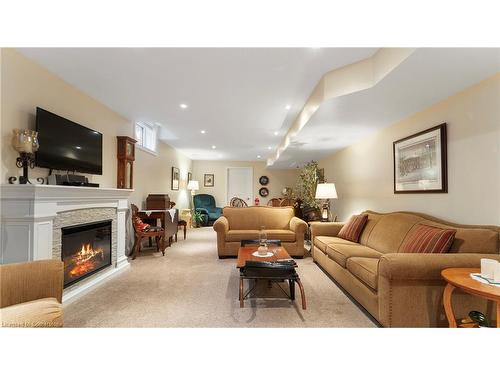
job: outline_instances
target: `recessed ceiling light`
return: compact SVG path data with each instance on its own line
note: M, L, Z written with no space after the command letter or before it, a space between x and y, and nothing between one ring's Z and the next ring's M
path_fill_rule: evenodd
M201 130L200 133L202 134L206 134L206 131L205 130Z
M273 148L270 146L267 147L269 151L270 150Z
M261 158L261 155L257 155L257 158Z
M212 149L216 149L216 146L214 145L211 146Z
M276 136L280 133L277 131L275 131L274 134Z
M290 106L289 104L285 106L286 111L287 110L291 109L291 104Z
M187 109L188 107L188 105L184 103L182 103L178 106L182 109Z
M83 147L80 146L76 146L75 148L79 150Z

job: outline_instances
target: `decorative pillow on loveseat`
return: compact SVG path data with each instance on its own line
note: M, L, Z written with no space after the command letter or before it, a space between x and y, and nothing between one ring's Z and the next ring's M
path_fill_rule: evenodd
M422 224L418 224L412 234L406 237L406 238L401 246L400 252L405 253L444 253L448 252L453 242L456 233L456 229L445 229Z
M350 219L341 229L337 236L340 238L353 242L359 242L359 238L366 224L368 219L368 215L365 214L361 215L353 215Z

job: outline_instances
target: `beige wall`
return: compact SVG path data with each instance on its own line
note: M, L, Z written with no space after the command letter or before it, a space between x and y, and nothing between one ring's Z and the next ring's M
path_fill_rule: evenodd
M422 212L444 219L460 223L500 225L500 73L425 110L382 130L370 137L356 144L346 148L320 161L320 166L325 168L325 174L328 181L336 183L339 199L333 201L333 211L339 214L339 220L345 220L352 214L368 209L384 212L398 210L406 210ZM444 122L448 123L448 194L393 194L393 166L392 145L394 141Z
M15 166L16 152L10 147L12 128L35 128L35 113L38 106L103 133L103 176L91 176L91 181L99 183L101 187L116 187L116 135L132 135L132 122L116 113L104 105L83 93L37 64L11 49L2 49L1 68L1 158L0 169L1 183L7 183L8 176L18 175L22 172ZM180 208L187 207L189 202L184 182L178 192L170 191L171 166L178 166L181 171L181 176L185 179L191 166L191 160L166 144L159 143L158 157L138 149L136 153L134 184L135 191L132 196L131 201L139 206L149 193L168 193ZM37 168L29 173L34 178L47 176L48 170Z
M282 196L281 192L285 186L294 188L297 180L298 170L294 169L268 169L265 162L224 161L203 161L195 160L192 162L193 174L193 179L199 181L201 190L196 193L204 193L213 195L216 200L216 204L221 207L227 205L227 167L253 167L253 186L254 198L259 197L261 205L265 205L270 198L278 197ZM269 177L269 182L266 186L269 190L269 198L263 198L257 194L261 186L258 180L261 175L265 175ZM214 174L214 187L203 187L204 174Z

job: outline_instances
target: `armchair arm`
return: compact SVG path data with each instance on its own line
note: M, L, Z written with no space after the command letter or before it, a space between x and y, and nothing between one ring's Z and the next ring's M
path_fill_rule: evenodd
M229 224L227 218L223 216L221 216L214 222L213 226L214 230L218 233L223 233L224 235L228 232L229 228Z
M62 261L54 260L42 260L32 262L8 264L0 266L0 308L44 298L55 297L61 304L62 298L64 275L63 271L64 265Z
M298 218L299 217L292 217L289 224L290 226L290 230L294 231L296 233L304 233L306 232L308 227L307 223L303 220Z
M390 280L442 280L441 271L446 268L462 267L473 268L480 268L480 258L487 258L500 260L500 255L492 254L452 253L439 254L403 253L391 253L381 256L379 264L379 276L384 277Z
M311 236L312 241L315 236L337 236L341 229L346 223L340 222L310 222Z

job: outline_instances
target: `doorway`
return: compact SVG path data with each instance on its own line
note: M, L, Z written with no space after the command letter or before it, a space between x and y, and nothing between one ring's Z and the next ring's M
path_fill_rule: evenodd
M253 167L227 167L227 203L228 205L232 197L237 197L243 199L249 206L253 205Z

